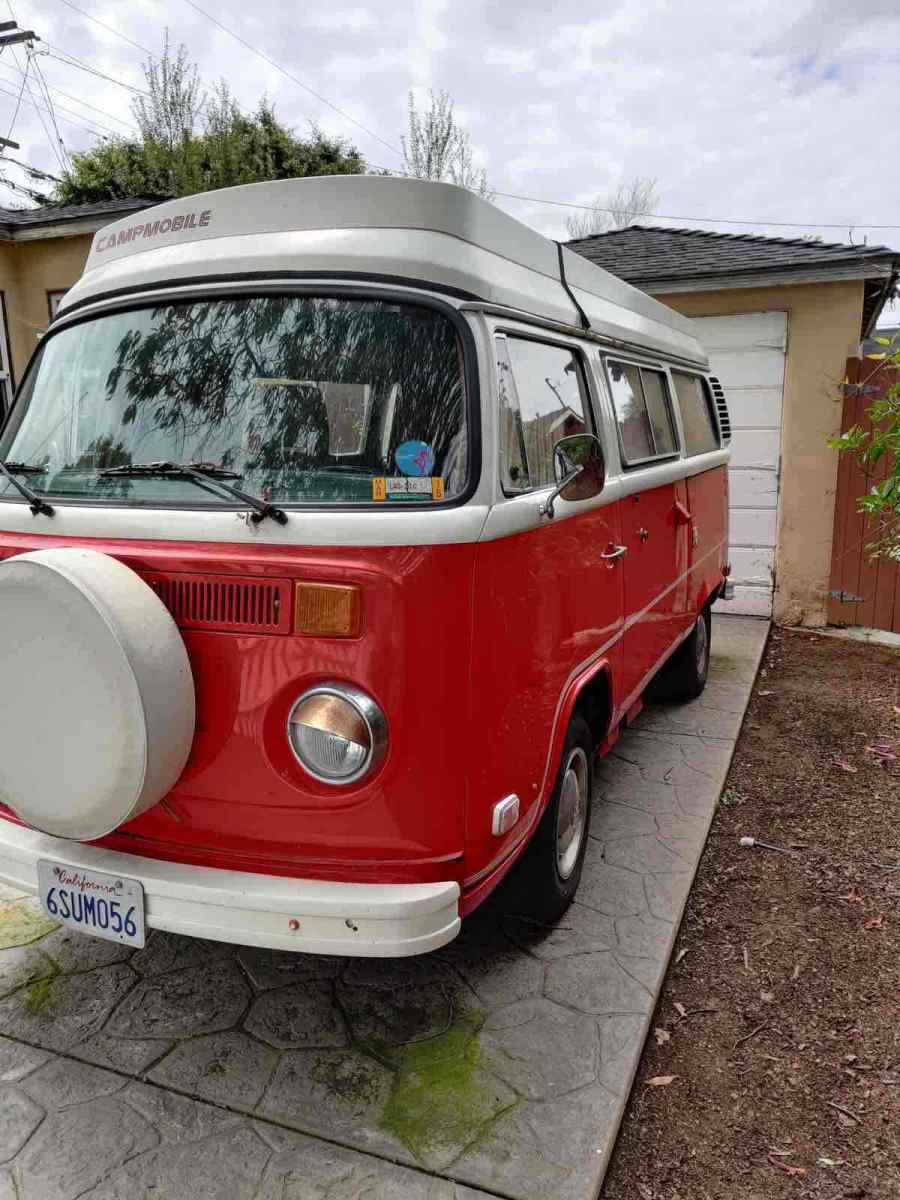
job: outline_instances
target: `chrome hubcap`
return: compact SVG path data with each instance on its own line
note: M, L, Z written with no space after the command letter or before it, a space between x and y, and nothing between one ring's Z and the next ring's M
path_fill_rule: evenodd
M577 862L586 830L589 773L587 757L582 747L576 747L570 752L564 771L559 804L556 837L556 857L559 876L564 880L570 877Z
M702 677L706 669L706 660L708 645L708 637L707 624L705 619L702 615L698 620L696 627L695 646L698 675Z

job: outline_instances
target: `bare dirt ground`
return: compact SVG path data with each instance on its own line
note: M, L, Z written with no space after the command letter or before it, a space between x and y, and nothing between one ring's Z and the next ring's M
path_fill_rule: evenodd
M600 1200L777 1200L787 1197L839 1200L900 1199L900 652L781 629L771 636L726 787L698 873ZM794 850L788 854L738 844L746 834Z

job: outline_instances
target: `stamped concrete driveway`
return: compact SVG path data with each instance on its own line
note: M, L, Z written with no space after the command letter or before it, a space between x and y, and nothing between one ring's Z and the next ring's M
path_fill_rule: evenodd
M766 623L722 617L715 622L712 679L702 699L688 706L648 709L599 766L595 813L579 900L556 928L535 926L494 907L470 919L456 943L428 957L395 961L325 958L239 948L155 932L137 953L55 928L30 899L5 889L0 901L0 1200L73 1200L77 1197L236 1200L474 1200L488 1196L585 1200L596 1195L616 1134L684 905L727 768L765 641Z

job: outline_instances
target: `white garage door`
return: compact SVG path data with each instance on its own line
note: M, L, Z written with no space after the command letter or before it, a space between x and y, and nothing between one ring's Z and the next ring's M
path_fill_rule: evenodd
M715 606L724 612L770 616L772 611L784 368L787 338L787 314L780 311L694 319L698 334L710 358L712 373L720 379L726 394L732 425L730 481L730 557L735 593L733 601Z

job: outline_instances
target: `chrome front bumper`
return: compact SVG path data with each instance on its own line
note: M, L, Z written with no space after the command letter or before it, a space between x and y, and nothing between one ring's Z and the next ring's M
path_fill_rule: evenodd
M144 888L146 922L149 927L209 939L281 950L366 957L403 957L431 951L451 941L459 931L459 885L452 881L422 884L364 884L289 878L209 868L139 857L53 837L0 819L0 880L22 891L37 894L37 861L45 858L69 867L100 871L139 881Z

